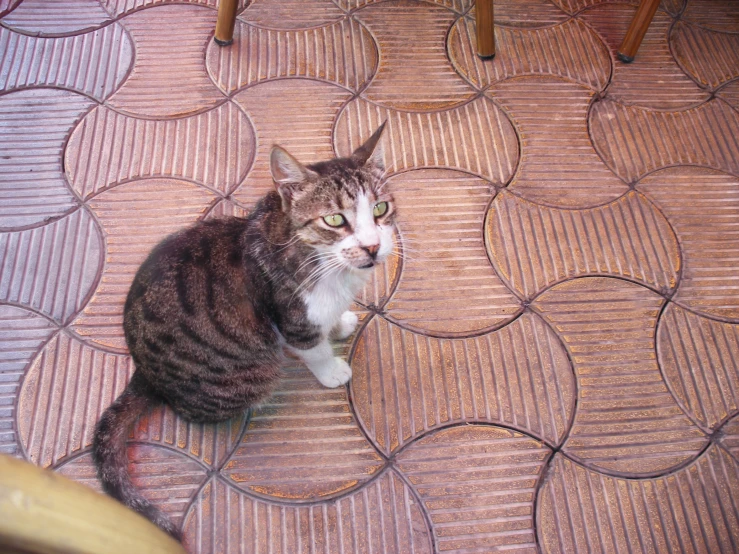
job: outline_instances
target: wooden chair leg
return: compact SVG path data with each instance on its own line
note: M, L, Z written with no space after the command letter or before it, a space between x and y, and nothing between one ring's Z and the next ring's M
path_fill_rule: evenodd
M618 59L626 63L631 63L634 59L644 37L660 3L660 0L641 0L636 12L631 22L628 30L617 52Z
M482 58L491 58L495 56L494 23L494 11L493 0L476 0L475 8L476 18L477 48L478 55Z
M238 0L220 0L219 3L217 20L214 40L218 45L223 46L230 45L233 41L233 36L238 4Z

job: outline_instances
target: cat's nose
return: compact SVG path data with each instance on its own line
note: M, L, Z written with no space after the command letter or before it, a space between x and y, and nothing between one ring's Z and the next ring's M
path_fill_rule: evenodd
M371 245L363 247L373 259L375 258L379 250L379 244L374 244L376 245Z

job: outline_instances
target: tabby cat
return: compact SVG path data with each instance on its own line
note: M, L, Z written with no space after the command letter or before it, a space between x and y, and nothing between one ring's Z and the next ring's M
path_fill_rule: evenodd
M396 213L392 197L383 187L384 162L381 140L384 124L350 156L304 166L278 145L271 148L270 165L276 189L261 199L246 219L234 217L201 222L169 237L156 247L138 270L127 297L124 310L124 333L136 369L126 389L102 415L95 429L93 455L105 492L147 517L175 538L180 538L178 527L136 491L127 470L126 441L129 428L139 415L153 405L166 401L183 418L196 422L217 422L232 418L269 396L279 378L284 348L298 356L325 387L337 387L349 381L352 370L345 360L334 357L329 340L349 337L357 325L357 318L348 308L369 277L374 266L384 260L393 250L392 225Z

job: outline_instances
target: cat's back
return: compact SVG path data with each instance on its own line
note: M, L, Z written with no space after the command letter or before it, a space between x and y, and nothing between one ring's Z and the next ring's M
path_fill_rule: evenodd
M128 295L124 311L124 328L129 348L135 356L150 350L155 338L165 343L182 342L188 337L193 340L247 348L256 341L272 340L273 330L265 312L263 284L259 283L259 275L245 259L248 220L232 217L202 222L168 237L154 249L137 273Z

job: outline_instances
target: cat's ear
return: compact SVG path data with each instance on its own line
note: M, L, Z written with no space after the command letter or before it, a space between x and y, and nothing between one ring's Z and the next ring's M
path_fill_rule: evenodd
M365 143L360 146L351 156L355 159L362 165L367 165L377 169L380 173L384 173L386 168L384 154L384 140L381 140L387 121L385 121L380 126Z
M288 207L296 191L300 189L301 184L316 176L316 173L304 166L283 148L276 145L272 147L270 155L270 170L278 192L282 198L283 210Z

